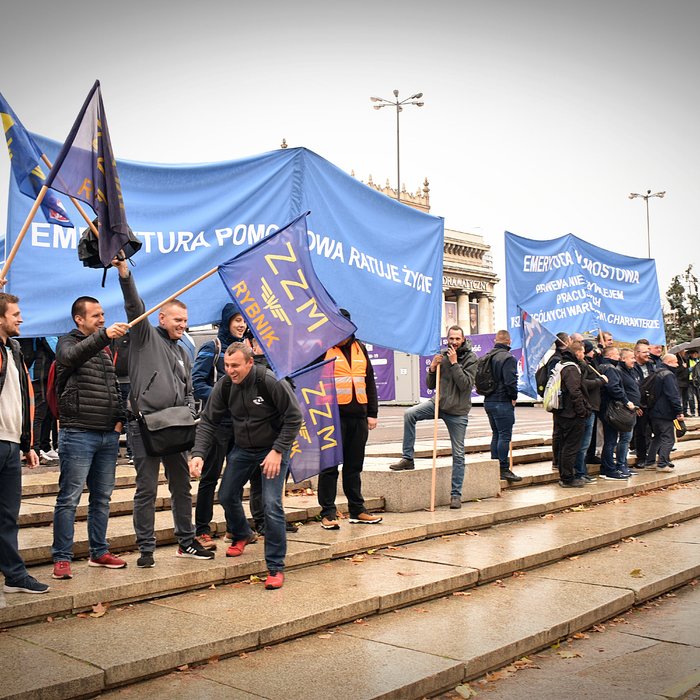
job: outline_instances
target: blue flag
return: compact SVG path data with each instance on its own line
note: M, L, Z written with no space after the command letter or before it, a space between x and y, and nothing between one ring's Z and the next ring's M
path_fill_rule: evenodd
M295 484L318 474L325 469L335 466L342 462L342 442L339 413L336 396L333 366L335 359L331 358L291 375L295 385L295 393L302 410L303 422L300 432L293 445L290 460L290 471Z
M45 176L42 166L42 152L24 127L3 96L0 93L0 115L7 144L12 170L20 192L30 198L35 200L45 182ZM45 195L40 206L48 223L55 223L61 226L73 228L73 224L55 192L48 190Z
M519 307L518 308L520 314L523 344L522 348L521 365L518 382L518 391L532 398L538 399L537 384L535 374L545 355L557 338L535 318Z
M310 259L306 222L307 212L286 226L220 266L217 270L230 296L239 306L248 326L260 345L276 375L281 378L306 366L336 344L355 333L357 326L339 313L337 306L317 277Z
M46 184L91 206L98 218L99 245L99 256L103 266L108 267L117 253L129 243L129 232L120 183L111 144L99 82L96 80L47 178Z

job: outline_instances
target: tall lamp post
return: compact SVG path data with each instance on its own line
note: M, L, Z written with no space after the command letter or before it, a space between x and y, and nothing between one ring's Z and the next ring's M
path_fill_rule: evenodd
M399 90L393 90L394 100L392 101L384 98L376 97L371 97L370 100L375 103L374 108L376 110L390 106L395 107L396 111L396 128L397 150L397 201L400 201L400 190L401 186L400 173L400 144L399 115L405 105L414 105L421 108L425 103L416 101L423 97L423 93L417 93L403 100L399 100Z
M649 208L649 198L654 197L663 198L667 192L663 191L651 194L651 190L647 190L646 194L632 193L629 194L629 199L642 198L645 200L646 208L647 235L648 245L648 258L651 258L650 247L650 231Z

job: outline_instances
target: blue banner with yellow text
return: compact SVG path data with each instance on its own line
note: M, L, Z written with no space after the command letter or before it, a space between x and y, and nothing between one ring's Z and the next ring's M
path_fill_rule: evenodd
M304 367L338 343L352 335L356 330L354 323L344 317L315 274L309 253L306 220L307 214L303 214L286 226L234 258L219 266L218 273L233 301L237 303L248 325L266 356L272 369L280 379Z
M632 343L643 336L652 343L665 344L663 315L654 260L621 255L593 245L571 234L545 241L527 239L505 232L507 314L513 347L522 347L521 308L553 335L560 331L598 334L599 330L611 332L616 340Z
M191 281L275 232L301 213L308 210L308 242L314 269L323 285L341 307L348 309L363 341L414 354L429 354L439 346L442 303L443 219L419 211L390 198L350 176L306 148L286 148L233 161L194 165L158 165L117 160L119 177L130 226L143 245L135 260L140 292L148 309ZM92 295L101 301L108 323L123 320L123 305L115 270L108 273L105 287L101 288L102 272L82 267L77 258L76 246L80 231L65 231L59 227L34 221L9 272L9 291L20 296L23 318L22 335L56 335L72 329L70 306L79 295ZM216 322L230 298L215 275L183 294L191 326ZM8 245L19 231L31 205L12 182L9 201ZM37 144L53 159L61 145L36 135Z

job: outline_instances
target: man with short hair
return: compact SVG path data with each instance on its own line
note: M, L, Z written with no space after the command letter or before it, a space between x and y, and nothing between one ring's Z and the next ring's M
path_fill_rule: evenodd
M637 411L637 421L634 428L632 441L634 445L636 457L636 466L641 467L645 466L647 455L647 450L651 437L651 426L649 420L648 413L645 409L640 407ZM634 370L637 380L640 385L649 374L654 372L656 368L655 364L649 360L650 355L648 342L641 342L645 339L641 339L636 344L634 350L635 361Z
M662 472L673 472L674 465L670 460L670 455L675 443L674 419L683 419L683 408L677 383L675 373L677 366L677 357L670 353L662 356L660 364L655 374L655 401L649 412L653 435L647 456L646 467Z
M464 441L471 404L471 393L476 372L477 358L471 347L471 342L465 339L463 329L459 326L452 326L448 331L448 349L435 355L427 371L427 387L433 391L436 387L436 376L438 364L441 368L439 410L438 416L445 422L450 436L453 462L452 471L450 509L461 509L461 497L465 470L464 461ZM405 410L402 458L399 462L390 465L390 469L397 471L414 469L415 425L417 421L433 419L435 414L435 401L434 397Z
M5 578L3 588L4 593L47 593L49 586L38 581L29 574L18 548L18 518L21 500L21 474L20 450L24 453L28 468L35 468L40 464L32 445L32 397L31 384L18 343L15 339L19 334L22 321L18 296L0 292L0 570ZM0 280L0 286L4 286L4 280Z
M121 431L125 416L109 345L111 340L124 336L128 330L127 323L115 323L106 328L104 312L99 301L93 297L81 296L72 305L71 316L76 328L59 339L56 351L56 390L60 415L59 446L60 473L58 494L54 511L52 557L54 563L52 577L56 579L70 579L73 554L75 512L86 483L90 494L88 512L89 566L117 569L126 567L126 562L110 553L106 536Z
M187 306L179 300L172 300L160 308L158 326L154 327L145 319L130 329L129 374L131 385L129 410L146 414L176 406L186 406L195 414L190 359L179 342L187 326ZM137 545L141 554L136 562L139 568L155 567L154 553L156 544L155 529L155 509L160 463L164 465L170 491L175 536L179 544L176 556L199 559L214 559L214 552L206 549L195 539L192 518L192 502L187 453L181 452L161 457L151 456L146 451L138 422L135 418L128 423L136 472L136 492L134 498L133 519ZM126 260L116 260L112 263L118 270L127 318L131 321L146 312L144 302L139 296L134 280Z
M197 429L197 438L191 453L190 472L193 477L199 476L208 450L218 426L227 411L232 418L235 444L230 454L219 490L219 498L232 529L232 544L225 555L232 557L242 556L246 546L253 540L254 534L249 525L242 507L242 490L245 483L262 471L264 513L265 521L265 558L269 573L265 583L265 589L279 589L283 586L286 550L286 521L282 500L291 448L302 424L301 408L288 381L277 379L270 369L254 363L253 350L245 343L234 343L227 348L224 358L226 377L214 386Z
M507 330L500 330L496 332L493 354L491 361L492 375L496 383L494 391L484 397L484 408L487 415L492 432L490 448L491 459L499 459L500 477L511 483L522 481L522 477L518 476L512 472L509 457L513 426L515 421L515 407L518 394L517 383L517 361L510 351L511 336Z

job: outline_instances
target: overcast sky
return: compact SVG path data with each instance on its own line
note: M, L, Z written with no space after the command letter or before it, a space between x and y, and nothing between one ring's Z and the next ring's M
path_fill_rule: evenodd
M216 0L64 1L51 4L20 0L3 5L0 90L28 129L62 142L94 80L100 79L115 154L118 158L165 163L189 163L236 159L278 148L284 137L290 146L305 146L360 179L396 183L396 126L394 109L373 110L370 95L391 98L395 88L402 98L423 91L425 107L407 107L401 116L401 178L410 192L418 189L426 176L430 181L432 213L444 217L447 228L481 233L493 249L495 270L504 279L503 230L530 238L547 239L570 233L619 253L646 257L647 237L644 201L627 199L630 192L667 191L666 199L650 199L652 257L657 259L660 289L664 295L671 278L692 263L700 275L700 139L698 133L700 97L700 4L695 0L588 0L403 1L337 3L301 0L295 3L249 3ZM5 225L9 164L0 154L0 231ZM505 326L505 284L498 287L497 327Z

